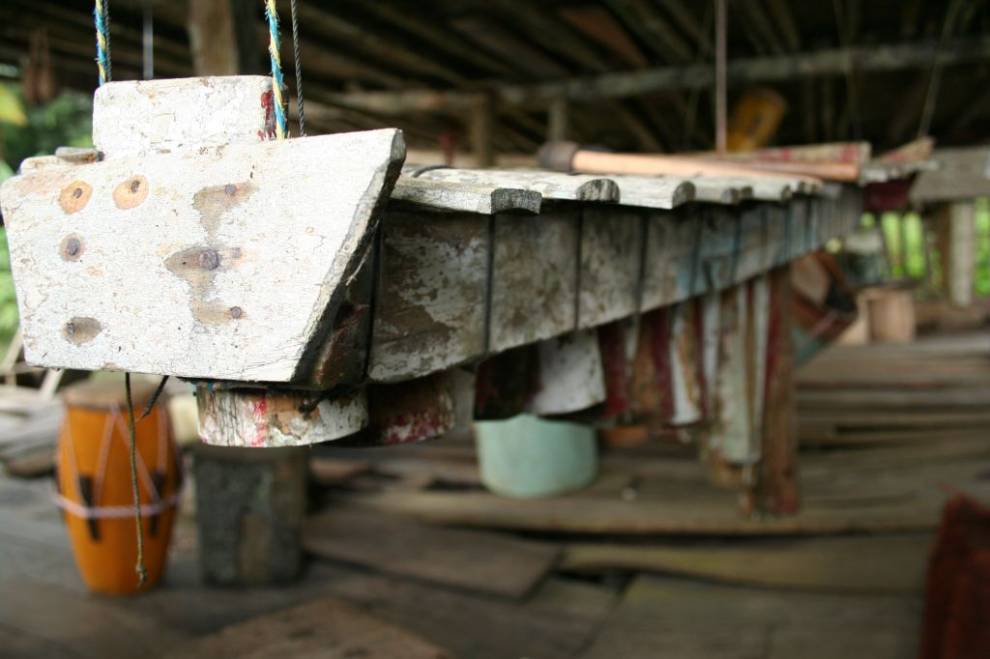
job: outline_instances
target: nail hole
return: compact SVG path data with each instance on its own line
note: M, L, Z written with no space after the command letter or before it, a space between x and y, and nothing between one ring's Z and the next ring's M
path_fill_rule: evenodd
M81 239L77 236L71 235L63 239L61 246L61 252L64 260L70 260L75 261L80 257L83 251L83 245Z
M220 265L220 256L215 250L209 249L200 253L199 259L199 263L202 268L208 270L214 270Z

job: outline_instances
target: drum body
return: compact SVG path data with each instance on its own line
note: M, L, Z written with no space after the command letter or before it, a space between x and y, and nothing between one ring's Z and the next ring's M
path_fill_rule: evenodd
M91 381L65 390L66 411L57 449L57 501L62 509L78 567L84 581L92 591L109 594L131 594L153 586L162 577L178 497L181 475L163 401L156 404L147 417L140 419L144 405L151 395L151 387L142 384L132 387L136 423L137 479L142 511L142 528L147 581L139 587L136 571L137 545L129 456L129 432L123 384L117 381L95 383Z

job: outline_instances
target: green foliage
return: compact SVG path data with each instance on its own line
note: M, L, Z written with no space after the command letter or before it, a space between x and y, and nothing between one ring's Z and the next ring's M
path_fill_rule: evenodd
M974 283L977 295L984 296L990 296L990 204L986 198L976 200L975 208L976 252L976 267L974 275Z
M905 279L926 280L926 274L929 269L928 284L936 289L941 287L941 269L938 250L930 247L928 256L932 263L926 263L925 242L933 238L926 235L922 219L915 213L885 213L878 219L884 238L890 265L890 274L893 279ZM983 297L990 296L990 200L982 198L975 201L975 253L974 286L976 294ZM871 227L877 219L867 213L864 217L864 226L868 222Z
M63 92L49 103L26 110L27 124L20 126L9 123L0 123L0 153L9 167L16 169L24 158L40 155L52 154L58 146L91 146L92 116L92 100L90 96L76 92Z
M891 274L896 279L908 278L915 279L924 279L926 269L925 260L925 234L921 218L915 213L909 213L902 215L895 213L884 213L881 218L881 226L884 233L884 237L891 260Z

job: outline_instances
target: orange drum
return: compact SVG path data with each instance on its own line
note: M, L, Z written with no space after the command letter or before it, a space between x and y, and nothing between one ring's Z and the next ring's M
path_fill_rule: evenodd
M139 589L136 571L137 549L129 454L129 436L124 387L120 380L88 381L64 389L66 411L57 448L56 501L63 511L78 567L85 583L92 591L110 594L131 594L152 586L162 575L178 498L181 475L164 405L156 404L147 417L140 419L144 407L153 394L154 385L132 381L132 397L136 422L137 468L147 580Z

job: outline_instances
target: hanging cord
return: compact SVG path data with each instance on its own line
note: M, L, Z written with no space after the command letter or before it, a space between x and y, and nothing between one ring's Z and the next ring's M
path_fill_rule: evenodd
M147 573L144 560L144 551L142 513L138 489L136 435L135 420L132 397L130 373L125 373L125 389L128 420L131 486L132 490L137 544L137 561L135 567L138 578L138 587L143 586L147 578Z
M294 68L296 84L297 104L299 131L299 136L305 136L305 123L303 86L301 60L301 50L298 31L297 8L297 0L291 0L290 5L293 40L294 64Z
M93 14L96 31L97 59L100 86L112 80L110 49L109 16L108 8L109 0L96 0Z
M147 573L144 560L144 549L141 506L137 480L136 436L130 377L130 373L125 373L125 391L129 423L131 487L134 507L134 515L137 546L137 559L135 570L138 577L138 587L143 586L147 578ZM97 58L100 86L112 80L109 25L109 0L95 0L94 12L94 21L96 30Z
M288 131L283 94L284 86L284 79L280 57L281 43L279 32L279 23L275 4L275 0L265 0L265 13L269 29L270 40L268 50L270 55L273 86L276 126L276 139L286 139Z
M155 406L169 379L168 375L162 377L152 396L148 401L143 409L142 413L138 420L142 420L148 416Z
M145 80L149 80L154 78L154 22L152 0L144 0L143 5L142 38L142 75Z
M917 137L921 138L927 136L930 131L940 84L943 65L941 60L941 56L948 38L953 32L957 17L964 3L960 0L953 0L947 9L938 43L933 56L928 85L922 108Z

